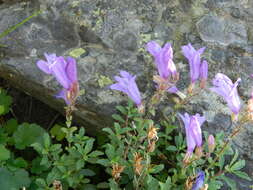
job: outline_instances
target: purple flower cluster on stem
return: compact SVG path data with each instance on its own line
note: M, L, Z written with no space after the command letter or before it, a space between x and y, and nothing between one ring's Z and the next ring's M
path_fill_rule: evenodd
M229 108L233 112L237 119L237 116L239 113L241 106L240 99L238 94L237 87L241 80L239 77L235 83L232 82L230 78L225 75L221 73L217 73L215 77L212 82L214 86L210 89L215 92L219 95L222 96L227 103Z
M201 87L203 88L207 79L208 75L208 65L207 61L203 60L201 63L201 54L204 52L205 48L206 47L203 47L197 50L195 50L193 46L189 43L188 45L184 46L182 46L182 50L183 54L187 59L189 63L190 67L190 71L191 85L193 86L196 81L200 78L201 82Z
M158 71L159 75L154 77L154 81L158 84L159 89L166 90L167 90L171 93L176 93L178 90L175 85L174 83L178 80L179 76L177 72L176 67L173 61L173 50L170 43L167 43L162 47L157 43L155 41L151 41L147 43L146 48L149 53L154 57L156 66Z
M187 147L187 151L184 161L185 159L186 163L191 156L193 152L196 147L201 150L202 144L202 135L201 126L205 121L205 117L198 114L191 116L187 113L186 113L183 115L179 114L184 123L186 134Z
M74 58L70 57L65 58L61 56L57 57L56 54L48 54L44 53L46 60L47 61L41 60L40 59L37 63L38 68L40 69L47 74L53 75L56 79L63 87L63 90L55 97L62 98L65 100L66 104L73 104L77 96L79 90L78 83L77 75L76 62Z
M142 104L142 102L140 92L138 88L135 80L136 78L136 76L132 76L132 75L125 71L120 71L120 75L122 76L115 76L114 79L118 82L116 83L111 85L110 88L113 90L117 90L126 93L131 100L134 101L138 108L140 108Z

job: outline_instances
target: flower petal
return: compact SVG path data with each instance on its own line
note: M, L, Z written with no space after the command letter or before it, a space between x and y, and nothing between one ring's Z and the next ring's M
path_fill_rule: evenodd
M155 57L156 55L157 57L157 55L161 50L161 46L157 43L155 41L151 41L146 44L146 48L149 53Z
M70 81L73 83L77 81L77 70L76 61L75 59L71 57L67 57L66 60L67 63L66 70L67 75Z
M51 74L51 71L50 70L47 62L42 60L40 60L36 63L38 67L38 68L47 74Z

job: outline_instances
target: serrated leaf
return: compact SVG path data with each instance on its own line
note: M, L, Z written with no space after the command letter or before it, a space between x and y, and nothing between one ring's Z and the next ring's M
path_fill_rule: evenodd
M224 176L220 176L221 179L224 180L231 189L232 190L236 190L237 189L236 186L236 182L233 180L223 175Z
M253 180L249 177L247 173L240 171L233 171L234 174L243 179L245 179L251 181Z
M13 136L15 143L15 147L18 149L24 149L32 144L37 142L42 144L43 140L43 135L45 134L45 130L39 126L35 124L32 124L24 123L20 125L19 125Z
M57 124L55 124L50 130L51 137L52 136L56 138L56 140L61 141L63 138L64 140L64 138L66 134L60 129L63 127Z
M92 150L94 141L96 140L94 139L89 139L86 143L84 150L84 154L87 154Z
M230 165L233 165L237 159L239 155L238 150L235 150L235 153L230 163Z
M231 166L230 169L233 171L239 170L243 168L245 165L245 160L240 160L238 161Z

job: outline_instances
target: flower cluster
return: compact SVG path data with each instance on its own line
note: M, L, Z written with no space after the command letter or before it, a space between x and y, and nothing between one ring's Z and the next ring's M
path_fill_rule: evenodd
M208 65L207 61L203 60L201 63L201 54L204 52L205 48L205 47L198 49L200 50L195 50L193 46L190 44L189 44L185 46L182 46L182 50L183 54L187 59L189 63L190 67L190 71L191 85L193 86L198 79L202 80L201 81L201 87L204 87L208 76Z
M186 113L183 115L179 114L184 123L186 133L187 147L187 152L184 160L185 160L186 164L191 157L191 156L195 148L201 152L202 148L202 137L201 126L205 121L205 119L203 115L202 117L198 114L191 116L187 113Z
M45 54L46 61L42 60L37 61L37 66L44 72L47 74L50 74L54 76L58 82L62 85L63 89L63 90L59 92L56 96L56 97L65 99L66 104L74 104L76 98L78 94L79 88L77 76L76 62L74 58L70 57L65 58L61 56L57 57L56 54L46 54L45 52L44 56Z

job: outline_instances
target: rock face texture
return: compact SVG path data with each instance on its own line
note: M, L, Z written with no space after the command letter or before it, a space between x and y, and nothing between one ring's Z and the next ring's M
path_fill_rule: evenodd
M92 133L111 124L110 115L115 111L114 106L127 100L121 94L108 89L108 85L113 82L113 76L119 73L119 70L126 70L133 74L137 75L137 82L145 98L153 90L152 75L156 73L152 60L144 48L145 43L152 39L162 44L166 42L172 43L174 51L174 61L180 73L181 80L177 86L184 92L189 84L189 69L188 64L182 55L180 47L191 42L195 48L206 46L206 50L203 56L209 63L209 83L217 72L222 72L234 80L241 76L242 81L238 91L245 101L249 96L253 85L253 81L249 76L253 71L253 0L247 0L147 0L58 0L12 1L0 4L0 32L16 24L32 14L35 10L42 10L41 14L20 27L0 41L5 47L1 48L0 76L5 78L21 89L57 109L63 111L63 101L54 99L54 94L61 89L55 80L37 69L35 64L37 60L43 58L43 52L54 53L61 55L71 55L77 57L80 84L85 93L78 101L78 110L76 114L77 118L85 124L87 131ZM205 129L215 133L221 130L228 132L231 128L230 112L222 99L207 89L203 94L193 99L190 103L188 111L203 113L208 120ZM253 126L248 126L246 130L235 140L235 144L248 162L248 172L253 178ZM243 180L240 189L247 189L249 184Z

